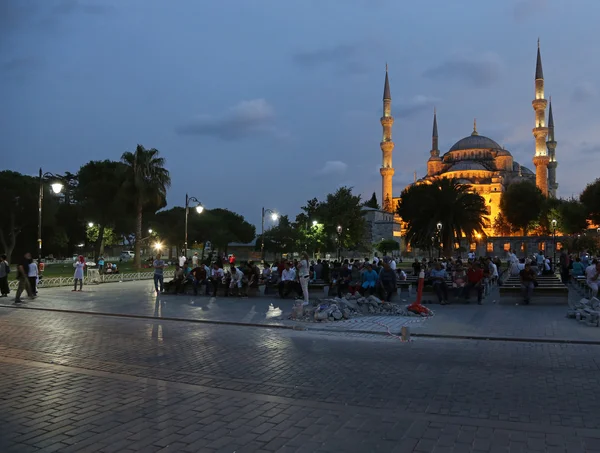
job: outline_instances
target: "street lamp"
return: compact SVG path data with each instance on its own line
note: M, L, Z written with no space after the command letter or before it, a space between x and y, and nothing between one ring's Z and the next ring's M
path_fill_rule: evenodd
M312 226L315 227L317 227L318 223L318 222L317 220L313 220L312 222Z
M148 233L151 234L153 233L153 229L148 229Z
M342 260L341 259L341 236L343 229L341 225L338 225L336 229L336 230L338 234L338 261Z
M89 222L88 225L89 228L91 228L95 225L94 224L93 222Z
M437 227L438 243L438 258L441 258L441 251L442 253L441 246L442 242L441 240L441 236L442 228L443 226L441 222L438 222L436 226Z
M188 242L188 225L189 207L191 201L198 204L194 207L199 214L203 212L204 208L200 201L194 197L189 197L186 192L185 205L185 229L184 252L184 256L188 257L187 256Z
M274 222L278 220L279 216L276 212L270 209L266 209L265 207L262 207L261 216L261 259L264 263L264 256L265 258L264 251L264 228L265 214L270 213L271 215L271 220Z
M551 222L553 230L553 266L555 272L556 270L556 234L557 220L555 219L554 218Z
M39 172L39 184L38 207L38 260L41 261L42 257L42 210L44 190L44 179L52 179L55 181L49 185L55 195L61 192L64 186L62 182L63 178L60 176L48 172L44 173L40 167Z

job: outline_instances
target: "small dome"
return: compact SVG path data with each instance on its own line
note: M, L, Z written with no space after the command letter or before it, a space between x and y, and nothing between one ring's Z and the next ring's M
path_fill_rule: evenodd
M497 157L502 156L512 156L512 155L508 150L504 149L499 149L497 153Z
M448 168L447 172L457 171L480 170L488 171L488 169L479 162L471 161L465 160L467 161L460 161Z
M481 149L495 149L502 150L502 147L498 143L491 139L487 137L479 135L471 135L464 138L455 143L450 149L449 152L462 150Z

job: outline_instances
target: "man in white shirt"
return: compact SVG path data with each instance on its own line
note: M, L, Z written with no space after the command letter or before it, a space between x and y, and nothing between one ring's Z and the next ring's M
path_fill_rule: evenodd
M396 270L396 263L395 259L391 258L390 264L390 268L393 270Z
M198 261L199 259L198 254L196 251L192 257L192 268L196 268L198 265Z
M230 270L231 274L231 279L229 287L231 296L234 292L232 290L237 288L237 294L235 295L240 295L245 296L245 293L242 291L243 285L244 274L241 269L232 265Z
M600 272L600 262L597 260L593 260L591 265L586 268L585 272L586 278L586 282L592 291L592 297L596 297L598 293L598 288Z
M181 255L179 258L179 266L183 268L187 259L184 254L183 251Z
M219 268L218 264L215 263L209 277L209 282L212 286L213 290L213 297L216 297L218 288L221 283L224 276L224 272L222 268ZM207 287L208 289L208 284Z
M287 297L291 291L295 288L296 282L296 276L295 269L291 267L289 262L285 262L285 269L282 271L281 280L279 283L279 297L283 298Z

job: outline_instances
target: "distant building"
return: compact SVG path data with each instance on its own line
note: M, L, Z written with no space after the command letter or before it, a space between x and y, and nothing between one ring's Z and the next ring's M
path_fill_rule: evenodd
M551 102L550 102L548 122L546 124L546 108L548 103L544 96L544 81L539 43L538 41L537 57L535 75L535 98L532 103L535 114L533 133L535 140L535 151L533 162L536 168L536 173L514 161L511 153L495 141L478 133L476 122L470 135L459 140L442 156L438 147L438 132L437 115L434 110L432 141L432 146L427 164L427 175L419 179L415 178L415 184L424 183L440 177L457 179L462 183L470 185L473 190L484 197L489 212L489 225L485 232L489 236L494 236L493 223L500 212L500 200L502 194L510 184L517 181L530 180L535 183L545 195L555 197L558 186L556 179L556 142L554 138L554 125ZM383 210L393 213L400 197L393 197L392 178L394 172L392 157L394 146L392 139L392 127L394 120L391 114L391 95L387 65L386 68L383 101L383 115L381 119L383 138L380 144L383 156L381 169Z
M365 238L365 242L372 245L383 240L387 240L392 239L400 242L401 224L398 218L392 213L382 210L367 207L363 207L362 210L366 221Z

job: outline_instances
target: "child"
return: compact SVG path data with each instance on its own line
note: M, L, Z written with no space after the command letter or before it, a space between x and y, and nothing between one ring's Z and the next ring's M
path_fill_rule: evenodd
M84 277L85 259L81 254L76 261L73 266L75 268L74 277L74 289L71 291L77 291L77 284L79 281L79 291L82 291L83 281Z

